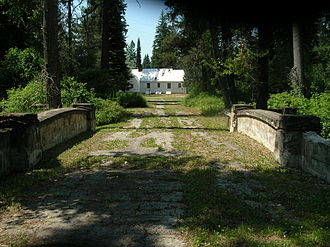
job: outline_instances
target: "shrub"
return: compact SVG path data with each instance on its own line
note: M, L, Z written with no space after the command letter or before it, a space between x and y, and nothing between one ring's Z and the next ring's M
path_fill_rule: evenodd
M3 112L36 112L41 110L36 107L40 104L46 104L45 88L44 83L37 80L33 80L24 87L13 88L8 90L7 91L8 98L0 102L0 107Z
M309 100L307 107L300 109L299 113L307 115L311 115L319 117L323 127L322 130L321 135L325 138L330 139L330 93L323 93L319 94L314 94Z
M330 139L330 93L314 94L310 99L297 95L292 91L290 92L285 92L277 94L273 94L268 101L268 107L273 108L294 107L298 109L299 114L316 116L319 117L322 125L323 126L321 134L324 138Z
M268 108L273 109L278 109L286 107L292 107L300 109L306 108L308 104L308 99L304 98L305 97L300 96L292 91L288 92L284 92L276 94L272 94L269 99L268 102Z
M184 103L184 105L197 108L201 111L202 115L214 115L218 113L222 110L224 109L224 104L223 99L217 96L215 96L209 95L205 93L203 93L196 95L194 94L189 96L185 98Z
M118 92L116 96L116 101L122 106L126 108L141 107L146 107L147 105L146 99L140 94L136 93Z
M64 77L62 81L61 82L61 94L62 104L65 106L69 106L75 103L88 103L92 102L95 97L94 89L88 90L87 87L86 83L82 83L78 82L72 77Z
M95 98L93 103L96 105L96 124L99 125L103 125L111 123L115 123L120 121L126 116L126 112L124 108L117 103L117 102L105 99L99 98Z

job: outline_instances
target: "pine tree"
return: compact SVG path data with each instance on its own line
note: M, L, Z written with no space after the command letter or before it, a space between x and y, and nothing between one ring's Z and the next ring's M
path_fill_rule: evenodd
M126 62L129 68L133 69L134 67L135 69L136 61L136 53L135 44L133 40L132 40L130 44L130 45L127 46L126 51Z
M111 94L114 95L114 93L120 90L127 90L129 86L128 80L129 78L129 72L126 63L125 49L126 43L125 39L126 27L126 22L124 17L125 11L125 5L123 0L103 0L102 36L101 63L101 68L108 72L111 79L111 85L109 85L109 91L111 88ZM106 17L103 15L107 15Z
M161 67L175 68L178 67L179 47L180 38L176 30L175 25L171 20L170 16L162 11L158 25L156 28L156 33L153 45L152 60L152 66L160 68Z
M147 53L144 57L142 65L143 68L151 68L151 62L148 54Z
M136 67L140 70L142 69L141 58L141 47L140 40L139 37L137 43L136 58Z

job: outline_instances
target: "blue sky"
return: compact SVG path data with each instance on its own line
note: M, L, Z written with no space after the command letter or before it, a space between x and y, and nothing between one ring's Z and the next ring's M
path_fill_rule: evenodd
M162 10L166 10L166 6L164 5L164 1L158 0L138 0L138 2L135 0L125 0L127 5L125 17L128 25L128 31L126 37L126 41L129 45L132 39L137 45L137 39L140 38L141 46L142 60L145 54L149 54L150 58L152 54L152 47L155 34L155 30Z

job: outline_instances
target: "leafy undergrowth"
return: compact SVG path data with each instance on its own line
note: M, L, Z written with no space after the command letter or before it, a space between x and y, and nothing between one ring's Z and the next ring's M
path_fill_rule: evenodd
M321 134L325 138L330 139L330 93L315 94L310 98L306 98L296 93L293 89L292 91L275 94L271 95L270 99L268 101L268 106L271 108L277 108L290 107L297 108L299 114L308 115L319 117L322 125L323 126Z

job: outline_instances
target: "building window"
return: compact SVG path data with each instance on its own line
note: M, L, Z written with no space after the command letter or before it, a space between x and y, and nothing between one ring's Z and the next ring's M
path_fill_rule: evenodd
M171 87L171 83L168 83L167 86L168 89L172 88Z
M147 88L150 89L150 83L147 83Z
M157 83L157 87L160 88L160 83Z
M178 88L181 88L181 83L178 83Z

